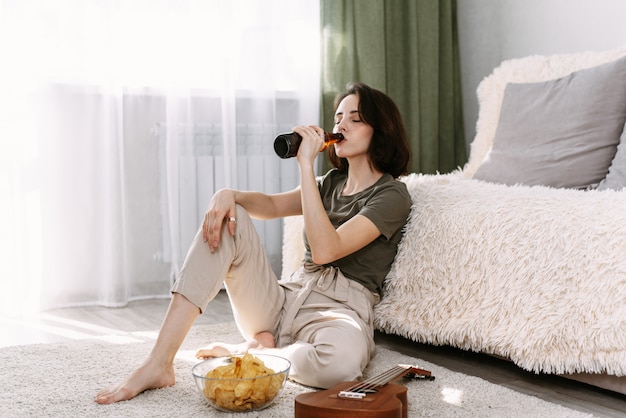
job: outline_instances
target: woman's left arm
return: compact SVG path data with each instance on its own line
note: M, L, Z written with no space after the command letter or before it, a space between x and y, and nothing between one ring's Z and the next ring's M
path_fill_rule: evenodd
M326 239L322 236L319 242L313 243L307 229L307 234L313 262L317 264L327 264L353 253L364 247L379 237L381 233L377 226L369 219L362 215L355 215L353 218L343 224L331 234L332 239ZM328 217L326 217L329 224Z

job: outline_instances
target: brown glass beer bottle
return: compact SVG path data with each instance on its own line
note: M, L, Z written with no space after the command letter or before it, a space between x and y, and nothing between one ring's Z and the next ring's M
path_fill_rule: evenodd
M298 149L303 138L298 133L293 132L280 134L275 138L274 145L274 149L277 155L282 158L288 158L296 156ZM324 132L324 145L320 151L324 151L329 145L343 140L343 135L340 133L334 133Z

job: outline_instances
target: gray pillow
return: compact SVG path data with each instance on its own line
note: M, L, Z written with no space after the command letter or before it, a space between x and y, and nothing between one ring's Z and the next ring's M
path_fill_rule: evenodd
M626 118L626 57L602 65L578 71L559 79L535 83L511 83L506 86L499 120L492 148L476 171L474 178L491 182L509 184L543 185L561 188L587 188L597 184L605 178L616 151Z
M626 125L625 123L620 139L616 154L612 162L607 176L600 183L597 189L600 190L612 189L616 190L620 190L626 186Z

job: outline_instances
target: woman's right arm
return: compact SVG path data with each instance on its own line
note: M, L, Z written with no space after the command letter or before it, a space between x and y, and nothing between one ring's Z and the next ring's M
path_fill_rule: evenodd
M302 214L302 208L299 187L291 191L275 194L266 194L258 192L242 191L230 189L223 189L218 191L211 200L202 225L204 242L208 242L211 251L219 245L223 223L227 223L229 234L234 235L237 221L231 223L230 218L236 218L236 205L240 205L248 212L251 217L258 219L269 219Z
M288 192L273 194L266 194L258 192L234 191L234 202L244 207L251 217L264 220L301 214L302 210L299 189L299 187Z

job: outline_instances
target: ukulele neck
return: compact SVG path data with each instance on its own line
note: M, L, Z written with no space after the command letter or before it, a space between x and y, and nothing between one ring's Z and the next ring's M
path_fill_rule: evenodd
M369 393L376 392L377 389L407 374L413 374L428 378L431 376L431 372L409 365L398 365L380 374L361 382L338 393L338 398L355 399L362 399Z

